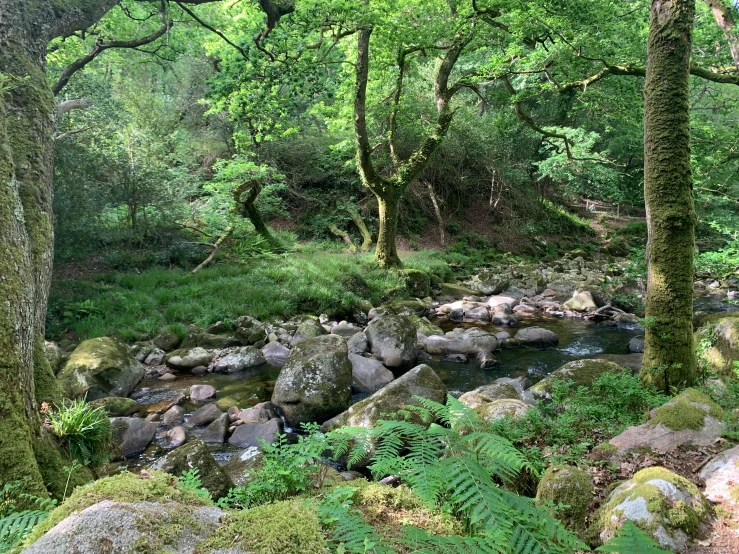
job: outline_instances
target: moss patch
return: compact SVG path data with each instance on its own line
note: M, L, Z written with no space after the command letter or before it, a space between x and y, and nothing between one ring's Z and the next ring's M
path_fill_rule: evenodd
M548 467L538 485L536 499L538 505L550 501L556 504L562 504L567 506L556 511L553 515L568 527L573 529L577 532L584 532L586 525L586 519L588 512L588 507L593 497L594 488L590 477L586 472L569 465Z
M698 430L704 426L706 414L720 421L724 416L724 411L705 394L693 388L684 390L679 396L657 409L654 417L650 421L654 426L661 423L676 431L688 429Z

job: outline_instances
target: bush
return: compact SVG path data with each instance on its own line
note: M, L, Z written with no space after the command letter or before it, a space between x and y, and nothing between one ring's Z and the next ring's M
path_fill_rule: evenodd
M55 409L46 412L46 419L53 432L67 449L72 457L86 465L96 466L108 460L112 444L111 427L106 410L103 406L93 406L81 400L58 405Z

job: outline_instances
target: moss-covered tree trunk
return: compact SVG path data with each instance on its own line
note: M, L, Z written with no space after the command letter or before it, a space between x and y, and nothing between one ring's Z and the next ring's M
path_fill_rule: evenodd
M645 351L641 376L644 382L651 383L664 390L692 385L696 380L696 357L693 344L693 268L695 217L690 155L689 71L695 4L695 0L652 0L648 45L644 117L645 168L644 189L649 237L647 251L648 273L646 313Z
M401 267L401 262L397 252L396 240L398 223L399 207L399 201L390 194L387 198L378 197L379 219L380 224L379 229L375 256L375 260L383 267Z

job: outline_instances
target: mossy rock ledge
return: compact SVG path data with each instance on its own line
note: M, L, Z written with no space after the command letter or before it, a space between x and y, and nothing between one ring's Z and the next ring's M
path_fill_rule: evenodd
M139 362L130 356L126 347L112 338L102 337L84 341L75 349L59 374L58 379L63 392L67 398L94 400L110 396L127 397L144 376L146 370Z
M648 533L665 549L675 552L684 551L690 538L694 537L711 518L713 514L710 505L696 485L662 467L651 467L638 472L629 480L621 484L611 493L601 509L593 531L597 531L600 541L605 542L612 538L626 520L630 520Z

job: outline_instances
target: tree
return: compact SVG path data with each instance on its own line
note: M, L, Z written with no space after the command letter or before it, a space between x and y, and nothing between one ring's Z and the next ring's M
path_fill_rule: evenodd
M664 390L692 385L696 380L696 357L693 342L693 263L696 221L691 170L689 82L695 0L652 0L651 10L645 88L644 127L644 194L647 213L648 235L647 257L648 269L645 345L642 380Z

